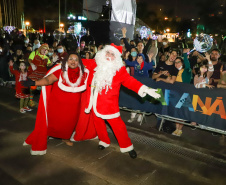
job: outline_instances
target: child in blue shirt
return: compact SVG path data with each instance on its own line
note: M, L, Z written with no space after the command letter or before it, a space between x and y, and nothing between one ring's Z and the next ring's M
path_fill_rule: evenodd
M126 65L132 67L134 67L134 76L145 77L149 77L149 70L151 70L153 69L154 61L151 60L152 56L152 54L150 54L148 55L150 63L145 62L145 56L142 54L138 54L136 59L133 61L125 60ZM135 112L131 112L131 118L127 121L130 123L134 121L137 115L137 113ZM138 118L137 121L140 122L141 122L143 118L142 114L138 114Z
M145 58L143 54L138 54L136 60L131 62L132 61L126 60L125 61L126 65L132 67L134 67L134 76L147 77L149 77L149 75L148 71L153 69L154 62L153 61L149 62L150 63L145 62ZM149 59L150 58L153 56L149 55Z

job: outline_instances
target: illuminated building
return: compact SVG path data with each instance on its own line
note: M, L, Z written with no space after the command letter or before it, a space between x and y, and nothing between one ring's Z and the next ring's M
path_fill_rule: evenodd
M24 0L0 0L0 26L14 26L18 28L22 28L24 23Z

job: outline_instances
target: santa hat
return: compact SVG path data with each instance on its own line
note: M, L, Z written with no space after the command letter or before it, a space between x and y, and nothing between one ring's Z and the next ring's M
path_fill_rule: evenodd
M122 53L122 46L118 46L112 43L111 45L107 45L104 47L104 51L106 51L110 50L114 52L115 54L116 55L120 57L121 57Z
M111 43L111 46L115 47L122 55L122 48L123 50L122 46L118 46L113 43Z

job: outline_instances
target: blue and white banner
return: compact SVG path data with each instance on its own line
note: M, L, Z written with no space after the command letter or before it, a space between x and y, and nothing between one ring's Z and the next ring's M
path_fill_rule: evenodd
M124 107L135 110L139 110L145 112L150 112L182 119L196 122L203 125L223 130L226 130L226 113L225 109L226 101L226 89L210 89L206 88L200 89L195 88L194 85L177 82L173 84L169 84L162 82L156 82L149 78L135 78L147 86L154 88L158 88L162 90L160 90L161 97L159 101L155 100L147 95L143 100L140 96L124 87L121 88L119 103L120 107Z

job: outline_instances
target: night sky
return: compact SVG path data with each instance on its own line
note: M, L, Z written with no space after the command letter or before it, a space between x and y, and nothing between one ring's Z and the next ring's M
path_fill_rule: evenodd
M170 9L175 8L175 13L176 13L178 17L187 18L197 18L198 14L198 9L197 2L202 2L205 0L141 0L138 2L147 2L149 5L150 7L153 3L153 5L159 5L166 9Z
M59 0L37 0L39 1L24 0L25 10L24 8L25 15L25 19L28 20L33 21L34 28L35 27L42 27L43 19L58 19L58 5ZM196 6L197 2L204 1L202 0L150 0L137 0L137 3L139 7L139 2L147 2L149 7L152 7L152 5L156 5L160 6L164 9L170 9L175 8L175 13L178 17L187 18L197 18L198 16L198 7ZM77 13L82 14L82 9L83 7L82 0L66 0L67 4L66 10L64 4L65 0L61 0L61 11L62 15L66 12L73 12Z

